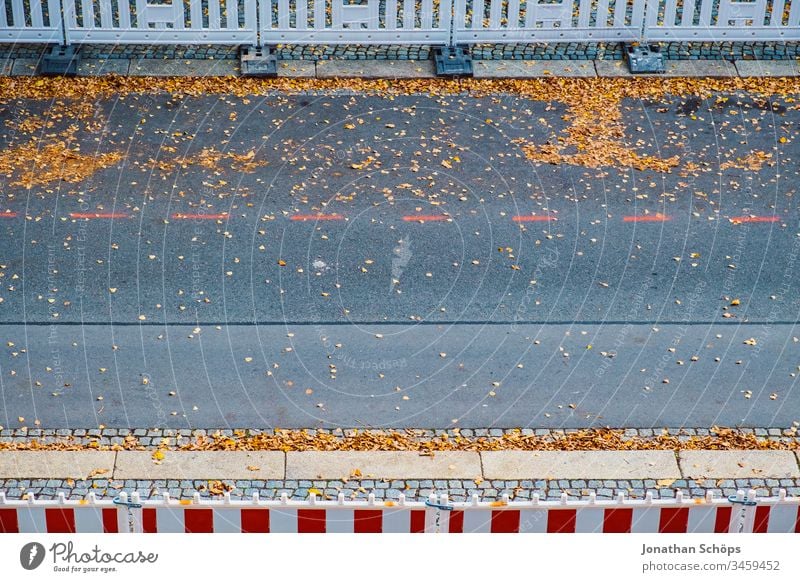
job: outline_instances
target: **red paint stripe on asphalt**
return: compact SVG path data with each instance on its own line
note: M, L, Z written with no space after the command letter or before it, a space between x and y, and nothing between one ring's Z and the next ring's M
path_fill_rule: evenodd
M558 219L554 217L536 215L518 215L511 218L515 222L544 222L555 221Z
M625 216L623 218L623 222L665 222L671 220L672 217L658 213L651 215Z
M70 218L77 219L113 219L128 218L130 215L123 213L70 213Z
M7 211L5 212L0 212L0 218L14 218L18 216L16 212Z
M403 216L403 220L407 222L427 222L446 221L451 217L444 215L407 215Z
M291 216L290 220L295 221L308 221L313 220L313 221L336 220L344 220L344 217L342 215L334 214L298 214Z
M733 224L750 223L767 223L778 222L780 219L776 216L742 216L738 217L733 217L729 219Z
M226 213L214 214L189 214L177 213L172 215L171 219L179 220L183 219L190 220L223 220L228 218L230 216Z

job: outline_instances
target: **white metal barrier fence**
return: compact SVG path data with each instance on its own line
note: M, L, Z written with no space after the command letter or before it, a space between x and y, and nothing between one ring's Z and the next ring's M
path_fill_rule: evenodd
M450 42L451 0L369 0L356 4L349 3L344 0L296 0L290 4L289 0L259 0L259 13L261 42L265 44L316 44L323 45L346 44L422 44L445 45Z
M0 0L0 42L39 43L63 43L63 35L60 0L46 0L44 4L41 0Z
M800 0L756 0L751 2L732 0L648 0L645 37L653 41L743 41L800 40Z
M800 40L800 0L326 0L0 0L0 42L102 43L271 45L278 44L401 44L452 45L482 43L639 41L737 41Z
M202 44L257 45L256 4L255 0L172 0L166 3L151 3L146 0L63 0L67 43L89 43Z
M141 501L135 492L130 498L124 493L114 500L97 500L92 493L86 500L69 500L37 501L31 496L25 501L9 501L0 493L0 533L405 533L800 533L800 497L788 498L783 490L778 497L756 499L755 491L741 492L734 499L686 498L679 492L674 499L627 500L622 496L613 501L573 501L563 495L560 501L540 501L537 496L526 502L510 502L508 498L495 502L479 502L476 496L471 502L449 503L446 496L431 496L426 503L408 502L402 497L397 501L376 501L371 494L367 501L345 501L342 494L337 501L319 501L312 495L308 501L290 501L284 496L278 501L262 501L255 495L249 500L231 500L229 493L221 500L201 500L198 493L192 500L173 500L167 494L160 500Z

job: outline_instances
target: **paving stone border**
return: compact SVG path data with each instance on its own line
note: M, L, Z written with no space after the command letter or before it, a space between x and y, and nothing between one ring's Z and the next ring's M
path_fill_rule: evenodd
M656 498L674 498L678 490L694 497L703 497L710 491L717 497L734 495L739 490L755 489L759 497L777 496L780 489L785 489L790 496L800 496L800 479L786 478L779 479L767 478L705 480L678 479L665 486L655 479L603 480L596 479L546 480L492 480L478 481L467 479L406 479L296 480L268 480L256 479L219 481L166 479L146 480L115 480L101 478L86 480L44 479L0 479L0 491L4 491L9 499L21 499L28 493L33 493L37 499L55 499L61 492L69 499L84 499L90 491L101 497L115 496L124 491L129 493L136 491L145 499L154 498L165 492L174 498L191 499L196 491L204 498L220 498L210 490L228 490L234 499L248 498L257 491L261 499L279 499L283 493L296 500L307 500L311 489L316 489L325 497L335 498L341 491L347 499L366 499L370 492L378 499L398 499L401 492L409 500L424 500L432 493L447 493L452 501L467 501L475 494L483 501L497 500L505 494L516 500L528 500L538 493L542 499L557 500L564 491L572 498L587 499L594 492L598 499L613 499L621 492L631 499L642 499L649 491Z
M473 59L480 60L510 59L519 60L621 60L624 55L624 43L535 43L481 44L472 46ZM661 45L666 58L672 60L779 60L800 58L800 42L738 42L704 43L670 42ZM280 60L323 60L334 59L357 60L426 60L431 58L431 47L426 45L371 45L323 46L277 45L276 52ZM238 47L212 45L170 46L136 45L98 45L81 46L82 59L238 59ZM11 58L40 58L47 46L32 44L0 44L0 60Z

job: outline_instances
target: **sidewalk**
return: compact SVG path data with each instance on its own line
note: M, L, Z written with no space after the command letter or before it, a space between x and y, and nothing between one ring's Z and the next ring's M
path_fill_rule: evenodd
M278 62L278 76L286 78L307 78L330 79L337 78L392 79L435 78L435 68L432 60L342 60L287 60ZM224 76L239 76L239 60L227 59L218 60L200 59L142 59L108 58L104 59L82 59L78 68L78 76L96 76L115 75L141 77ZM475 60L474 77L479 79L502 78L519 79L557 77L632 77L625 62L620 60L497 60ZM668 60L665 75L635 75L639 77L698 77L715 78L738 77L792 77L800 75L800 67L797 60L711 60ZM38 59L23 57L0 61L0 75L31 76L37 73Z

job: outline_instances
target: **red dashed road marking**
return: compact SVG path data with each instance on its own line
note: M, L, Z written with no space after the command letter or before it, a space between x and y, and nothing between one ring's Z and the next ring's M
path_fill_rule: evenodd
M730 218L730 222L734 224L749 223L767 223L778 222L780 219L776 216L742 216L738 217L734 217Z
M72 212L69 216L74 219L115 219L128 218L130 215L123 213L76 213Z
M7 211L5 212L0 212L0 218L13 218L17 217L17 213L15 212Z
M427 222L446 221L450 219L450 217L446 215L407 215L402 217L403 221L410 222Z
M664 222L672 220L670 216L658 213L651 215L625 216L623 218L623 222Z
M518 215L511 218L515 222L543 222L556 221L558 218L548 216L534 215Z
M172 215L171 219L179 220L183 219L188 220L225 220L230 216L226 213L214 214L205 214L201 213L197 214L189 214L177 213Z
M344 220L344 217L342 215L334 214L298 214L291 216L290 220L295 221L313 221L336 220Z

